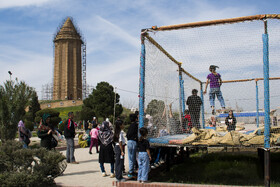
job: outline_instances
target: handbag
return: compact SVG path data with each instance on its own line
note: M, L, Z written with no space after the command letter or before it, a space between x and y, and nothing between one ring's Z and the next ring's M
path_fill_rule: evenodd
M24 135L23 140L27 146L28 145L30 144L30 138L29 140L28 136Z
M51 139L51 147L53 148L57 146L58 145L58 141L55 139L54 134Z

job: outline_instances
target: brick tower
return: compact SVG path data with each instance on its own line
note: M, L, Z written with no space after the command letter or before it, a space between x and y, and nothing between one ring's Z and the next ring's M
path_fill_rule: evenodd
M63 100L67 99L72 100L82 99L82 64L81 49L83 42L80 35L77 31L70 18L68 17L63 25L56 35L54 41L55 50L54 51L54 69L53 92L53 100Z

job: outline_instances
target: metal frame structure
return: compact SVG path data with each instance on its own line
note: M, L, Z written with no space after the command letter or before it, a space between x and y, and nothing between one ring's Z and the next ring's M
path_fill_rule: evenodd
M145 83L145 41L146 39L159 49L163 53L172 61L179 66L179 76L180 94L179 98L181 99L180 105L181 109L180 112L182 112L184 107L183 108L182 100L184 100L184 96L182 96L182 91L183 87L181 73L183 72L194 80L196 80L201 83L201 97L203 98L202 88L203 84L202 82L183 70L181 67L181 63L177 61L161 46L152 38L149 36L149 32L158 31L166 31L190 28L199 27L203 27L212 25L229 24L257 20L262 20L264 23L264 32L262 36L263 46L263 69L264 91L265 125L264 135L265 165L265 182L264 180L265 186L270 186L270 135L270 106L269 83L269 39L267 29L267 19L280 19L280 14L267 14L263 15L259 15L217 20L199 22L182 24L158 27L154 26L148 29L143 29L141 33L141 48L140 73L139 96L139 128L144 127L144 121ZM257 111L258 109L258 85L256 79L256 89ZM235 80L231 81L222 81L225 82L235 82L250 81L248 80ZM202 105L202 113L204 113L204 105Z
M82 99L88 98L87 97L87 89L86 74L86 45L84 41L84 44L82 46L82 94L83 98Z

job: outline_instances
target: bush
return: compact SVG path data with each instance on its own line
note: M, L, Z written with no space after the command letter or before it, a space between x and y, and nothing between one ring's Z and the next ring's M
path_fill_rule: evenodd
M29 121L26 121L25 123L25 127L31 131L35 130L34 129L34 123Z
M41 119L43 115L44 114L46 113L51 115L51 119L50 123L55 126L59 125L58 124L61 120L61 118L59 116L60 113L54 109L50 109L48 108L46 109L41 110L37 112L36 113L35 122L38 123L40 123Z
M65 157L61 153L54 151L49 151L44 148L34 149L22 149L22 143L15 141L11 140L5 142L0 148L0 182L1 186L49 186L54 185L54 178L63 173L67 165L65 161Z
M44 113L48 113L49 114L53 117L56 117L54 116L59 117L59 112L54 109L46 108L48 109L39 110L41 111L36 112L36 116L38 116L42 117Z
M27 112L24 116L24 121L30 121L30 122L34 121L32 115L32 113L31 112Z
M56 127L57 127L59 123L61 120L61 119L62 118L58 117L54 116L56 117L51 117L50 123Z
M65 123L68 121L66 120L64 121L58 125L58 129L62 132L64 132Z
M40 123L41 117L42 116L37 116L35 117L35 121L38 125Z

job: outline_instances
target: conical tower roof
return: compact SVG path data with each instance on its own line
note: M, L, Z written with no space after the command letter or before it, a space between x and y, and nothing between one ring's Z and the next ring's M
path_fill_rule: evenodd
M55 42L62 39L74 39L83 41L82 40L80 34L78 33L71 19L68 17L61 28L60 29L57 33L55 37L54 42Z

